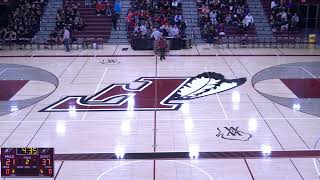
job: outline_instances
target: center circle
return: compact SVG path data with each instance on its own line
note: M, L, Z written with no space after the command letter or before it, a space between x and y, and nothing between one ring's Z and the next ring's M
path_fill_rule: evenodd
M0 97L0 116L1 116L23 109L37 103L46 98L54 92L58 86L59 82L57 77L53 74L45 70L35 67L25 65L11 64L0 64L0 90L2 91L2 95ZM19 99L12 99L13 96L26 85L30 81L35 81L46 82L54 85L54 89L51 92L35 97Z
M98 176L95 180L102 180L111 179L120 175L124 177L129 177L131 172L129 169L133 169L140 168L149 163L150 168L146 168L149 169L155 168L154 171L148 176L152 176L152 173L156 173L155 176L161 176L157 179L175 180L174 179L194 180L198 179L205 180L214 180L212 176L208 173L195 165L187 162L174 160L159 160L155 162L153 161L137 161L121 162L121 164L113 167L105 171ZM186 173L183 169L187 170L193 173Z

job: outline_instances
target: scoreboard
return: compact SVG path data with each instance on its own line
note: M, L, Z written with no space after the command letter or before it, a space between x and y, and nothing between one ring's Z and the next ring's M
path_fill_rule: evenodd
M54 177L54 158L53 160L54 152L54 148L36 148L26 147L24 148L1 148L1 176L9 178L12 177Z

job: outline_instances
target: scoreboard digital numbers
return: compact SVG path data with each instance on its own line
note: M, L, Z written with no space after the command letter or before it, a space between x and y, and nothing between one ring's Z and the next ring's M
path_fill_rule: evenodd
M26 147L24 148L1 148L1 176L6 178L15 177L54 177L54 158L53 160L54 152L54 148L36 148Z

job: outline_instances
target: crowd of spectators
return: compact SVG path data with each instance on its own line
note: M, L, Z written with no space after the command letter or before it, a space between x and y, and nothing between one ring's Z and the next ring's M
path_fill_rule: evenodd
M50 35L50 41L56 42L60 42L61 40L62 35L64 27L65 27L71 32L77 31L81 31L84 29L85 25L83 21L80 16L80 11L78 10L79 4L69 0L70 1L65 1L63 8L58 9L56 17L56 27L54 31Z
M187 27L187 24L185 20L182 15L182 5L180 0L137 0L132 3L127 16L128 31L131 32L133 37L151 37L151 34L156 31L161 33L167 37L182 37L185 35L185 31Z
M0 38L3 39L8 39L15 40L25 38L32 38L34 35L39 29L40 19L43 12L44 7L46 3L45 0L19 0L17 8L8 16L8 24L7 26L0 29Z
M208 42L212 42L215 37L221 36L225 35L225 25L229 28L235 28L239 34L247 33L250 28L254 26L254 21L252 16L249 11L249 9L246 3L246 0L197 0L197 3L199 15L199 24L201 28L201 33L204 39L207 39Z
M71 1L66 1L63 7L63 8L58 9L56 19L56 27L60 29L63 29L63 27L67 27L72 31L81 31L83 30L85 25L83 21L80 16L80 12L78 9L79 4Z
M283 0L280 1L276 0L272 0L271 3L271 12L270 19L269 17L271 27L273 32L279 32L277 31L283 32L296 30L297 26L300 21L300 19L296 11L296 6L293 2L292 0L287 0L289 1Z

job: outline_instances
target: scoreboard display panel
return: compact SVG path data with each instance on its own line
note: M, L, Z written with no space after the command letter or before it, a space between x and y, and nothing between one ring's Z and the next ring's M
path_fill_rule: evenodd
M37 148L25 147L23 148L1 148L1 176L10 178L11 177L54 177L54 148Z

